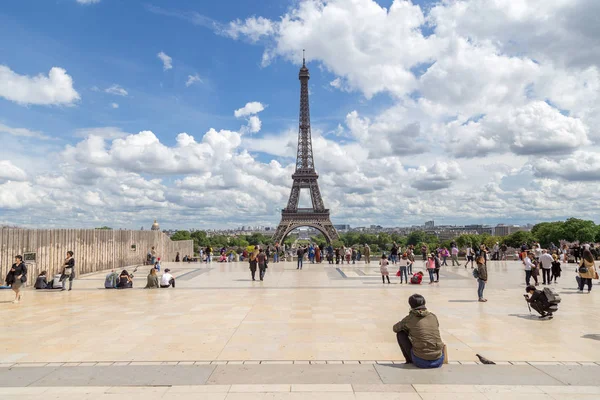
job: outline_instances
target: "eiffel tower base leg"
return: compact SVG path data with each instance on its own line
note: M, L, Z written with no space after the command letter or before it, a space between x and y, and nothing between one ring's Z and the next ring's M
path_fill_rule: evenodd
M283 215L281 220L273 237L273 242L281 244L290 232L299 227L311 227L317 230L323 234L327 242L330 243L340 238L328 215L322 215L314 214L302 215L302 213L289 213L295 215Z

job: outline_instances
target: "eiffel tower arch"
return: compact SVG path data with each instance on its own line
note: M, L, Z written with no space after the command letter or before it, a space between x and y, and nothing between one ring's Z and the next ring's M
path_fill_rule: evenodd
M299 227L311 227L320 231L329 243L340 238L330 219L329 209L325 208L318 185L318 175L314 167L311 133L308 85L310 75L303 56L303 64L299 72L299 79L301 83L299 129L296 168L292 176L293 182L289 199L286 208L282 210L282 218L273 237L274 243L282 243L286 236L293 230ZM309 189L312 207L308 208L298 208L301 189Z

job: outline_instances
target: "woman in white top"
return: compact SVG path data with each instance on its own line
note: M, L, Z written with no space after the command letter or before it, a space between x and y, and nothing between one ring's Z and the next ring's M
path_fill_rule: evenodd
M532 262L531 258L534 255L530 252L528 252L527 255L523 261L523 263L525 267L525 272L526 276L525 280L527 286L530 286L530 282L532 271L532 267L533 269L534 265Z

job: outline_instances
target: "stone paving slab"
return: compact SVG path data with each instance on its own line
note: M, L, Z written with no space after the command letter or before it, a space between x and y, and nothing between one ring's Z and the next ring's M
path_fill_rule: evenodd
M384 384L454 384L477 385L560 385L564 383L558 379L532 366L514 366L492 365L488 366L478 365L447 365L440 369L423 370L410 365L374 365ZM565 370L570 367L562 366Z
M135 366L85 367L51 368L46 374L38 373L38 379L32 380L27 372L32 369L10 369L10 372L17 371L22 371L21 375L12 374L11 378L15 378L31 382L27 386L151 386L201 385L203 385L216 368L212 365L206 366L187 365L179 366L161 365L159 366ZM0 386L16 386L15 381L2 379L4 374L0 372Z
M382 383L373 365L267 365L261 364L259 365L219 365L209 379L207 384L272 384L276 383L297 384L318 384L322 383L335 384L369 384Z
M356 392L412 392L410 385L436 385L440 387L451 384L457 391L462 386L524 387L545 386L598 386L598 366L533 365L447 365L440 369L424 370L406 365L386 364L240 364L218 365L140 365L96 367L56 367L0 368L0 387L87 387L104 386L117 387L140 386L170 386L271 385L298 387L305 385L337 385L335 390L352 384ZM319 392L326 391L322 387Z
M538 369L560 381L564 384L569 385L583 386L590 385L600 385L600 368L593 366L567 366L545 365L537 366Z

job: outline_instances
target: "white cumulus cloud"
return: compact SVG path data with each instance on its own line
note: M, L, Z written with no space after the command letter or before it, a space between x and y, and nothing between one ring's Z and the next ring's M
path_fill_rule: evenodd
M244 117L259 113L265 109L265 107L262 103L258 102L248 102L245 106L241 108L234 111L234 115L237 119L238 118Z
M63 68L54 67L50 70L48 76L42 74L32 77L24 75L20 75L4 65L0 65L0 96L22 105L72 105L81 98L73 86L73 80Z
M163 63L163 70L166 71L170 69L172 69L172 58L162 51L158 53L157 56Z
M196 83L202 83L202 81L198 74L194 74L196 75L188 75L188 78L185 85L188 87Z
M127 90L116 84L114 84L106 89L105 88L105 92L111 94L126 97L128 94Z

